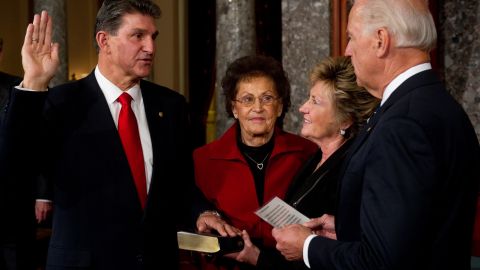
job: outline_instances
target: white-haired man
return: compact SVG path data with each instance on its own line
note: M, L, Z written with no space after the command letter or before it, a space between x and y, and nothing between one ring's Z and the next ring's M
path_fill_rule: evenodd
M475 203L480 177L480 147L472 125L462 108L446 91L431 69L429 53L436 43L436 30L426 0L356 0L351 10L347 30L350 39L345 54L352 57L358 84L368 89L371 94L382 99L380 107L354 142L340 183L338 211L335 220L336 240L314 235L311 230L331 229L334 223L322 216L303 225L294 225L272 231L277 241L277 247L287 259L303 259L311 269L470 269L471 242Z

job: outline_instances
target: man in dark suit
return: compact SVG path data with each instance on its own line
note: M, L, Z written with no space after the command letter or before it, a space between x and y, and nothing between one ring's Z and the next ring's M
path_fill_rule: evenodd
M0 113L2 113L7 102L9 95L10 92L13 86L18 85L19 82L20 84L21 79L20 77L13 75L0 71L0 109L1 109ZM4 53L3 48L3 38L0 38L0 62L2 61Z
M53 229L48 254L47 269L166 269L178 269L178 251L176 237L176 224L187 211L182 207L187 200L191 178L191 159L187 128L186 102L180 94L142 79L148 75L152 67L157 33L155 20L161 14L158 6L149 0L105 0L97 15L95 36L98 47L98 65L90 75L81 80L46 90L49 82L58 66L58 45L51 41L52 21L46 12L35 15L33 23L28 26L22 51L22 61L26 73L19 89L13 89L2 131L0 162L2 177L18 179L39 170L54 182L54 204Z
M16 269L17 245L33 247L34 231L33 209L32 197L28 196L26 191L21 193L26 195L21 197L15 192L14 183L9 183L5 181L0 181L0 212L4 214L4 219L0 224L0 269ZM21 81L20 77L16 76L0 71L0 122L3 120L5 107L7 103L11 89ZM31 214L29 219L17 220L18 212L23 212L26 211ZM0 62L2 61L4 53L3 46L3 39L0 37ZM22 235L14 233L14 230L22 231ZM21 225L23 229L19 230L17 225ZM31 252L29 252L28 258L31 259ZM18 256L24 256L20 254Z
M33 176L28 179L22 179L22 181L0 181L0 211L6 219L1 223L0 236L0 269L6 269L10 270L21 269L34 269L34 252L36 231L35 218L39 224L46 220L50 214L52 205L50 193L51 189L44 177L37 177ZM22 78L0 71L0 124L3 120L5 111L11 90L21 82ZM3 47L3 39L0 37L0 63L3 59L4 52Z
M302 259L312 269L470 269L471 244L475 202L480 176L480 149L478 140L467 115L461 107L446 91L431 69L429 53L436 43L436 33L434 23L428 8L428 2L423 0L356 0L351 10L347 30L350 39L345 54L352 57L358 84L365 87L375 96L382 99L381 106L371 118L352 146L340 185L338 211L335 218L336 240L312 234L312 229L328 229L332 225L323 227L324 218L315 219L305 226L297 225L273 230L278 249L289 259Z

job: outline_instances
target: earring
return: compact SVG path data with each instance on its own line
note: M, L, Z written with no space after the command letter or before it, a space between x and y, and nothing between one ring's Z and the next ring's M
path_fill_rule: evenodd
M340 135L344 136L346 132L345 129L340 129Z
M236 114L234 114L234 118L237 119L238 119L238 115Z

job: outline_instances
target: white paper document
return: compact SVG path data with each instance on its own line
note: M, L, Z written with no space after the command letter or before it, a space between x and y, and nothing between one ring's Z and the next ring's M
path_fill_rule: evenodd
M256 211L255 214L274 227L280 227L285 225L294 224L300 224L309 221L310 219L285 202L281 198L275 197L268 203Z

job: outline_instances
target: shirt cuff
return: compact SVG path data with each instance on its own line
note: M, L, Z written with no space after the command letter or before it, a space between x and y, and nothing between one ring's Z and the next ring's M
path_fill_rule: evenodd
M309 268L311 268L310 265L308 257L308 253L309 245L311 241L317 235L311 234L313 235L309 235L306 239L303 246L303 257L305 265Z
M43 199L36 199L37 202L50 202L51 204L52 200L44 199Z
M39 92L47 92L48 90L48 88L43 90L36 90L25 88L23 86L23 80L19 85L15 87L16 89L24 91Z

